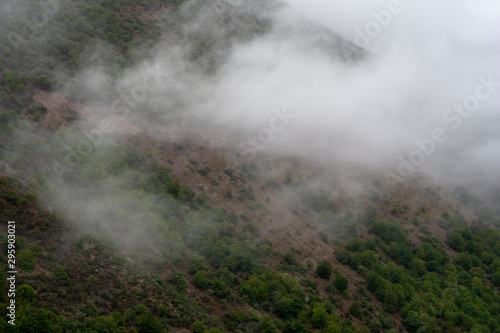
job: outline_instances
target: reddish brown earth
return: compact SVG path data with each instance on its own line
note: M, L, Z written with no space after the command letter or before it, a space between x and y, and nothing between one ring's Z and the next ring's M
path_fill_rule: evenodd
M275 250L285 253L293 247L297 250L297 259L303 263L309 262L314 268L321 260L328 259L348 278L350 292L363 285L364 281L357 272L336 262L334 251L343 245L347 240L334 241L339 235L328 235L331 241L327 244L319 240L317 222L309 216L300 202L292 207L287 198L294 193L294 186L284 186L286 176L291 176L295 184L307 184L312 190L320 188L329 194L333 206L341 213L346 211L345 200L353 197L357 211L362 212L367 206L376 206L379 218L395 218L411 231L408 235L413 243L420 245L419 228L411 223L413 217L418 216L427 220L425 224L433 235L444 241L447 231L438 225L442 212L458 212L470 221L475 218L474 214L465 208L445 189L438 189L430 179L418 174L395 187L386 185L383 171L366 166L343 164L320 165L310 159L267 154L259 156L253 161L258 166L257 179L251 180L239 168L246 160L237 156L234 144L243 141L235 134L207 126L191 129L172 123L165 125L143 121L123 119L109 114L109 107L90 107L74 102L60 94L37 91L34 100L46 106L48 111L43 125L70 126L76 119L85 120L96 127L101 119L108 116L117 126L116 133L138 142L142 155L154 156L161 164L171 167L173 177L179 182L188 186L197 194L204 192L210 199L211 204L237 213L240 218L236 227L241 229L248 223L240 217L244 216L258 226L259 234L254 240L271 239ZM262 209L254 207L236 198L242 189L249 189ZM310 270L307 277L315 280L322 294L328 281L318 279ZM396 199L405 210L396 217L390 211ZM362 238L372 237L365 226L358 229L358 236ZM381 195L378 201L371 201L367 193L371 190ZM278 189L267 188L266 183L271 180L280 185ZM353 300L342 300L342 308L346 311ZM216 312L224 313L220 304L211 304ZM376 308L381 309L381 303L372 297L372 302ZM278 264L279 258L268 260L271 266ZM188 292L201 294L191 285ZM422 206L426 207L425 214L417 213ZM230 200L226 195L229 190L234 195ZM233 181L226 170L233 170ZM401 318L395 314L394 319L401 324ZM446 246L446 251L453 256L454 252ZM77 111L76 118L69 110ZM428 192L429 188L435 189L436 193Z

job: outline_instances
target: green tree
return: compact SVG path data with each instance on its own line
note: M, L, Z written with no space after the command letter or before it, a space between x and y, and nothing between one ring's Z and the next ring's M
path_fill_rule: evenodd
M66 274L65 268L59 265L57 265L54 270L51 274L59 283L66 284L69 282L69 278L67 272Z
M372 292L375 292L378 288L379 286L384 280L378 273L371 271L370 271L365 278L367 282L367 289Z
M167 332L167 331L161 322L159 318L155 317L148 311L138 317L136 323L137 323L138 331L140 333L162 333Z
M339 326L337 323L330 322L326 328L325 331L327 333L343 333L343 331Z
M191 329L192 333L205 333L207 330L206 326L203 322L199 321L195 321L197 322L194 322Z
M212 293L216 295L217 298L223 299L227 298L230 294L231 293L229 288L226 282L217 279L217 280L214 281L212 288Z
M194 255L190 257L189 262L189 274L193 275L197 272L201 270L205 270L206 266L205 258L199 255Z
M335 287L335 288L341 292L342 292L347 289L348 284L348 280L338 271L335 274L335 278L333 282L333 284Z
M351 238L348 242L345 247L347 251L354 252L362 251L366 249L364 242L361 239L357 238Z
M269 316L265 316L261 322L259 331L263 333L278 333L278 329L277 328L273 323L270 317Z
M325 260L318 264L318 265L316 269L316 274L320 277L324 279L329 279L332 273L333 269L333 267L329 261Z
M491 280L494 286L499 287L500 287L500 269L496 269L498 270L491 276Z
M39 247L37 243L32 243L29 247L20 251L18 257L19 265L20 269L26 272L32 272L36 266L37 262L37 258L40 252Z
M34 289L30 286L25 284L21 284L17 289L16 292L16 296L27 301L31 303L31 302L35 301L36 297L36 293Z
M184 274L177 272L176 272L169 281L172 285L173 284L177 291L181 293L185 293L187 289L187 283L186 283Z
M26 313L20 318L16 321L16 325L19 329L19 332L26 332L49 333L54 333L52 332L62 333L62 328L58 324L59 318L53 313L49 311L44 309L40 309L28 308Z
M323 304L317 303L312 310L311 323L311 325L315 328L321 329L326 327L328 322L328 314Z
M207 279L207 274L205 271L201 270L202 271L199 271L194 275L193 280L194 284L199 288L203 290L205 290L210 286L212 282L211 281Z
M457 229L451 230L447 237L447 244L453 249L458 252L460 252L464 251L465 247L465 241L462 235L462 233Z
M362 265L369 268L378 263L378 256L375 251L371 250L364 250L366 251L356 253L354 256L355 260L359 262Z
M307 328L301 321L297 320L289 320L291 321L287 321L283 329L283 333L305 333L307 332Z

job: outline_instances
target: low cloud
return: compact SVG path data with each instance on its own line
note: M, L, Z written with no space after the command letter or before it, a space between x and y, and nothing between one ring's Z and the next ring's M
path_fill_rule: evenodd
M182 115L184 123L188 117L242 134L241 143L268 125L275 109L285 107L297 118L265 148L327 159L381 165L395 171L419 147L417 143L432 139L435 129L442 129L445 141L437 143L431 156L425 155L425 161L415 166L415 172L424 172L449 181L480 184L500 177L496 167L500 161L496 153L500 146L498 105L500 101L498 56L500 51L497 40L500 5L492 1L432 2L366 1L308 1L288 0L286 6L279 6L265 14L250 4L210 5L199 14L192 16L189 10L194 3L188 4L182 13L191 17L180 29L181 42L173 46L167 42L158 44L149 53L149 61L130 70L117 84L118 94L122 96L139 83L147 66L158 66L165 72L161 86L147 93L147 105L132 115L142 118L146 111L163 120ZM459 129L447 112L473 95L482 78L490 81L494 91L478 105L468 118L462 117ZM230 38L232 32L248 28L248 13L263 21L261 31L255 30L252 38ZM206 40L219 48L206 53L201 61L192 61L194 46L192 40ZM360 44L359 31L369 36L369 43ZM232 24L222 24L229 14L234 15Z

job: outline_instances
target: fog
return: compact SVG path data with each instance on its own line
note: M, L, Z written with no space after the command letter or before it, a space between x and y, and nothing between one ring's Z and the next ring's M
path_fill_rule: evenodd
M166 15L161 26L164 37L148 48L133 50L136 64L113 76L105 64L91 64L72 76L71 82L59 90L60 94L77 93L86 106L82 121L56 135L71 146L88 140L92 143L115 140L118 136L142 133L162 139L182 139L185 131L218 129L207 136L206 144L238 148L240 155L248 161L261 153L283 153L311 158L329 163L355 163L385 168L387 182L404 181L414 173L426 173L440 182L465 185L488 201L500 179L500 114L500 74L499 53L500 3L493 1L421 1L417 2L288 0L283 7L263 0L255 2L205 2L201 10L194 10L196 3L185 3L172 21L172 14ZM110 177L101 184L112 184L113 194L89 187L84 191L78 182L54 185L63 196L45 199L72 218L87 215L99 225L111 211L151 209L145 205L151 198L142 197L134 208L128 204L135 200L134 193L124 189L131 183L129 174ZM76 180L96 168L106 169L90 155L83 164L68 165L71 153L65 158L47 161L53 172L49 178L58 179L61 173L70 172ZM114 52L113 48L101 42L86 52L97 61L104 54ZM199 44L213 46L207 51L199 51ZM133 239L135 230L125 232L125 238ZM214 138L231 132L229 139ZM59 77L68 77L68 73L61 72ZM123 220L135 220L130 214ZM111 227L103 223L103 230Z
M212 126L240 134L238 145L242 154L252 158L256 153L270 151L310 156L335 162L345 161L383 166L392 172L386 179L402 181L416 172L427 173L442 181L468 185L483 194L500 176L498 171L500 142L498 106L500 101L500 77L498 28L500 24L500 4L493 1L434 2L289 0L286 6L267 11L247 2L236 2L231 6L205 4L204 10L194 14L192 2L181 8L180 42L173 44L166 38L144 53L147 61L141 61L116 82L114 96L123 96L119 104L107 99L104 103L134 119L144 118L145 110L164 120L163 126L172 126L168 119L182 118L183 126L191 126L187 119L198 119L207 128ZM230 39L230 32L245 27L237 18L249 14L271 24L252 38ZM152 68L160 68L162 82L138 96L133 108L126 102ZM82 72L92 94L102 100L104 80L100 72L87 69ZM204 37L216 46L208 56L192 62L193 40ZM280 130L269 130L270 121L285 109L290 118L276 127ZM227 12L236 17L226 25L219 23ZM136 126L152 126L147 121ZM163 30L170 35L168 24Z
M492 180L498 180L500 142L498 106L500 101L500 65L498 61L500 49L497 31L500 26L500 5L492 1L435 2L423 1L406 3L379 1L290 1L290 8L280 12L270 33L252 42L236 48L222 70L209 102L201 106L200 110L215 111L215 118L233 125L254 123L259 118L265 126L274 107L285 106L297 117L287 129L275 136L274 145L279 142L300 152L306 151L340 160L353 160L358 162L380 164L396 170L401 164L401 157L410 163L410 153L419 149L426 154L415 153L411 169L405 167L397 175L406 176L413 170L432 174L440 179L457 183L492 184ZM310 29L297 29L305 20L323 25L340 34L348 41L368 49L368 56L354 63L332 58L329 50L314 42L321 39ZM429 143L435 129L441 129L439 142ZM454 106L470 102L463 114L453 110ZM475 97L476 89L485 94L479 101ZM426 149L418 148L417 139ZM476 88L488 80L487 86Z
M413 141L429 139L434 128L442 128L447 139L441 143L437 143L435 152L425 157L424 164L415 167L416 171L428 172L440 179L471 185L478 191L483 190L482 185L492 185L499 180L500 147L498 107L500 103L500 65L499 61L500 43L497 32L500 27L500 4L493 1L440 1L396 2L386 1L311 1L289 0L291 6L311 20L321 23L344 36L347 40L363 44L371 53L374 71L364 69L350 73L355 83L353 89L342 85L340 95L355 94L365 103L366 107L359 106L357 100L349 104L356 112L349 112L350 128L357 128L366 121L367 129L371 125L374 130L359 131L347 138L346 142L362 141L359 147L374 148L375 158L395 166L400 165L399 154L408 160L410 153L419 147ZM479 103L472 112L465 112L462 116L448 111L457 105L472 101L466 98L473 95L481 77L493 79L491 94ZM372 83L369 87L359 83L367 81ZM396 14L386 15L394 7ZM338 116L331 112L333 120L339 120ZM375 24L377 17L384 24L380 24ZM360 31L366 34L362 38Z

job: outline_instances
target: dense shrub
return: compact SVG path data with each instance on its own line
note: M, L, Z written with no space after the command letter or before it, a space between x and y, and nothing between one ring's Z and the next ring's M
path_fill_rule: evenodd
M211 281L207 279L207 275L205 271L201 270L194 275L193 280L194 284L199 288L203 290L206 290L212 283Z
M31 302L35 301L36 297L36 293L34 289L30 286L25 284L21 284L17 289L16 292L16 296L20 299L27 300L25 301Z
M316 269L316 274L320 277L324 279L329 279L332 273L333 269L333 267L329 261L325 260L318 264L318 265Z
M333 284L338 291L342 292L347 289L348 284L348 280L339 272L337 271L335 274L335 278L333 282Z

